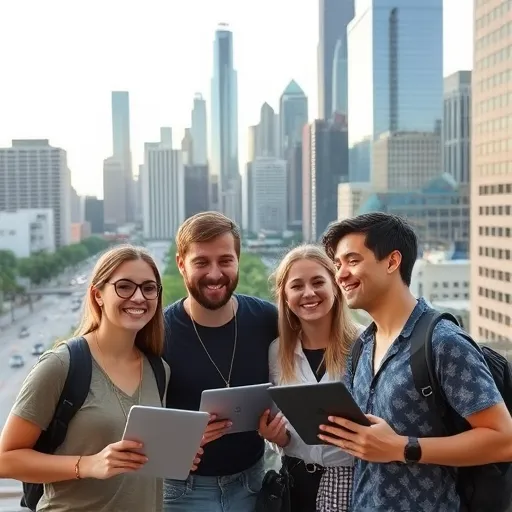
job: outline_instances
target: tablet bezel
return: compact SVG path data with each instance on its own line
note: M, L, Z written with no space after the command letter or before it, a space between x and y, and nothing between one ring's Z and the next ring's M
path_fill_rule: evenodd
M328 416L335 416L342 417L363 425L369 426L371 424L354 400L351 394L343 383L339 381L337 382L314 383L280 386L273 386L267 390L277 406L306 445L318 445L329 444L317 438L320 432L319 425L324 424L331 424L328 420Z
M255 431L258 430L260 417L266 409L272 409L273 402L267 390L273 385L270 383L224 388L209 389L202 392L199 410L207 412L217 415L217 420L229 420L233 423L227 433L230 434Z
M199 450L205 430L210 418L208 414L203 412L135 405L130 409L122 438L142 442L144 446L139 451L148 457L148 462L140 469L133 473L136 475L144 475L161 478L184 480L188 478L194 460Z

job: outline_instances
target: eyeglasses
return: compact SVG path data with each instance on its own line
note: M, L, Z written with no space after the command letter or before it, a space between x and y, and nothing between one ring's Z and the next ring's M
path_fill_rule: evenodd
M162 287L154 281L149 280L139 284L127 279L121 279L115 282L109 283L114 286L116 294L123 299L131 299L134 295L139 287L143 296L147 300L154 300L158 298Z

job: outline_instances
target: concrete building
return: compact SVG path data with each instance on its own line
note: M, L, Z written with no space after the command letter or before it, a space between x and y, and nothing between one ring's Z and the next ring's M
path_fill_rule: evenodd
M287 226L287 205L286 200L287 194L286 188L287 182L286 161L274 158L265 158L261 157L252 162L250 173L251 179L249 193L251 197L249 202L252 210L250 217L251 221L249 228L251 232L256 233L263 231L282 232L286 230Z
M207 123L207 118L206 103L201 94L197 93L194 98L194 102L191 119L191 134L193 142L194 151L192 164L201 166L208 165Z
M79 223L72 223L71 228L71 243L79 243L83 240L91 236L92 232L90 222L81 222Z
M86 196L84 199L84 215L85 221L89 223L91 227L91 234L103 234L105 230L104 223L104 201L94 196Z
M372 183L376 191L392 190L397 191L401 190L405 191L419 189L436 177L442 174L442 149L441 134L433 132L385 132L373 144L373 162Z
M55 239L54 210L50 208L39 208L37 209L22 209L10 212L0 211L0 250L8 250L13 252L17 258L24 258L41 251L52 253L56 248Z
M209 174L208 165L187 165L184 167L185 207L185 219L197 213L209 210L209 192L210 188L209 183Z
M371 184L367 182L360 183L342 183L338 184L337 212L337 220L341 221L351 217L356 216L360 208L374 191Z
M317 242L331 222L337 219L338 183L348 182L349 171L347 135L346 126L338 125L330 121L317 120L304 128L302 163L303 167L302 184L302 207L303 211L302 224L304 242Z
M54 240L57 248L69 244L71 227L71 187L70 172L68 168L66 151L60 148L52 147L47 139L34 139L30 140L13 140L11 148L0 148L0 211L16 211L22 209L52 209L53 213Z
M125 165L123 161L113 157L109 157L103 161L103 186L104 208L104 221L106 229L110 231L114 231L123 225L128 222L127 213L127 206L126 204L127 196L125 188L127 186Z
M444 103L443 126L443 171L452 175L457 182L469 183L470 179L471 117L471 71L459 71L444 78Z
M476 339L488 341L502 347L512 349L512 137L512 61L510 54L512 35L510 28L512 6L510 0L489 0L485 2L474 0L474 57L472 77L472 111L471 218L471 333Z
M141 177L143 216L143 231L145 239L158 240L173 240L179 226L185 220L185 182L184 169L181 151L172 149L170 145L161 142L157 143L145 143L144 164Z

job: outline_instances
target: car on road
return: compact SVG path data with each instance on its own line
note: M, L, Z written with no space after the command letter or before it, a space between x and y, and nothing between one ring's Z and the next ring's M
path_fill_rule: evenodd
M45 349L44 345L41 343L37 343L33 345L31 353L34 356L39 356L43 354Z
M24 366L25 362L23 358L20 354L13 354L9 359L9 366L12 368L20 368Z
M19 338L25 338L31 335L26 327L22 327L19 333Z

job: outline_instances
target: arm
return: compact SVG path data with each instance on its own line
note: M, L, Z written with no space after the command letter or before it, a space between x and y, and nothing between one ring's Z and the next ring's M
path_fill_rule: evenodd
M141 447L138 443L123 441L108 446L98 454L84 457L80 459L79 454L70 456L45 454L32 450L42 431L48 428L61 393L67 373L68 362L53 352L47 352L34 367L25 381L0 436L0 478L10 478L33 483L49 483L79 478L105 478L139 468L146 461L144 456L126 451Z
M482 354L458 333L454 328L440 322L434 332L433 347L436 369L440 384L451 407L471 424L472 430L451 436L443 437L419 438L422 451L421 463L460 467L512 461L512 420L486 364ZM368 461L379 462L404 461L404 450L408 437L397 435L383 419L368 415L373 424L371 427L362 427L344 419L333 418L334 423L353 432L329 426L322 426L321 430L328 435L320 438L346 450L355 456Z

